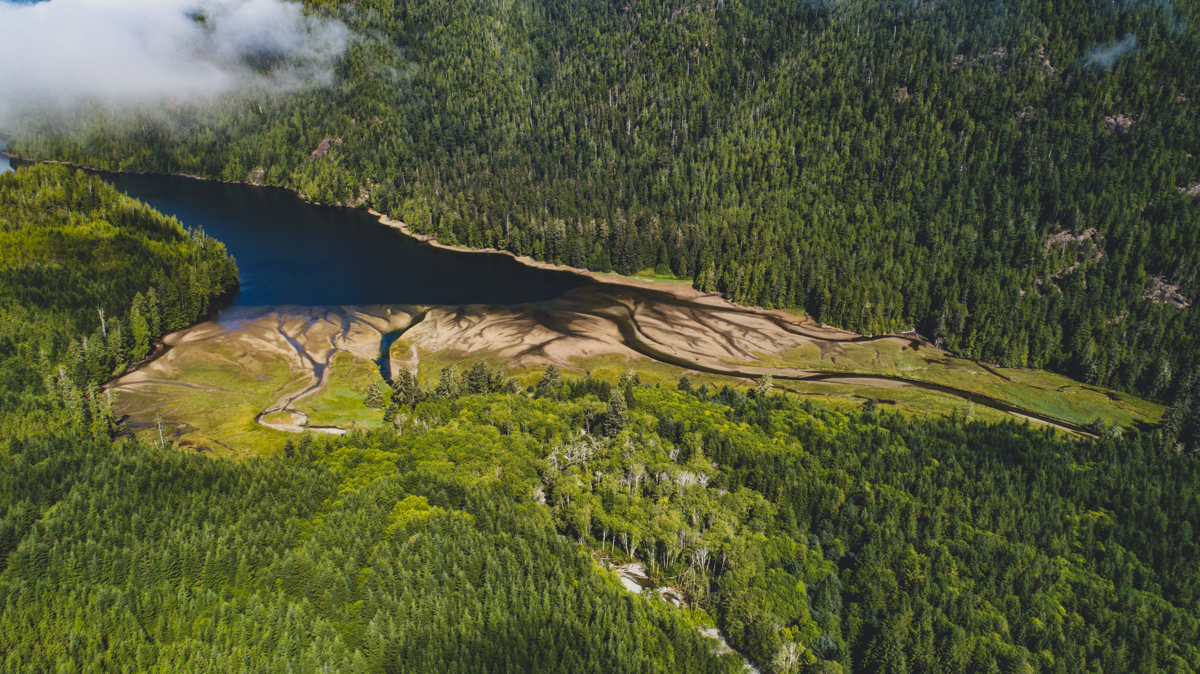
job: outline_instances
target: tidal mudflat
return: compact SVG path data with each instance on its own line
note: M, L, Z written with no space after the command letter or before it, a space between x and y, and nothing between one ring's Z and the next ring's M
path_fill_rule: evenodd
M468 366L477 359L503 365L525 385L533 384L547 365L614 380L631 367L649 381L671 386L685 373L699 383L744 385L771 374L778 388L836 405L860 405L869 399L910 414L959 414L968 406L979 419L1021 418L1081 433L1096 418L1130 427L1158 422L1161 406L1041 371L1002 369L953 357L911 334L870 337L837 330L792 313L740 307L681 283L659 284L566 269L498 252L468 252L409 235L402 224L357 209L314 206L281 189L153 175L104 174L122 190L224 241L240 265L242 292L220 316L168 337L166 354L112 384L118 409L138 432L174 431L180 445L218 454L251 455L279 449L290 433L305 431L336 433L382 424L382 411L362 405L367 387L382 385L403 366L432 387L445 365Z
M503 366L524 385L533 384L548 365L612 380L632 368L646 381L672 387L682 374L713 385L751 386L755 378L770 374L780 389L823 398L828 404L861 405L867 398L912 414L960 412L968 400L979 419L1021 418L1078 432L1095 417L1128 426L1157 421L1162 409L1130 396L1113 394L1044 372L993 368L953 357L910 335L865 337L829 328L789 313L741 308L685 287L652 288L604 282L571 291L551 301L511 305L383 305L234 307L215 319L169 336L164 355L113 383L118 410L139 428L154 429L160 420L176 432L179 445L217 454L252 455L279 449L289 433L307 431L335 433L381 425L384 412L363 405L368 386L383 386L404 367L433 388L444 365L467 367L477 359Z
M416 313L400 307L290 307L234 308L218 318L169 335L163 355L109 385L117 399L117 408L136 428L155 434L161 421L183 447L225 455L248 456L281 446L289 432L312 431L340 433L352 428L378 425L378 411L362 406L362 391L372 383L383 383L375 364L382 335L408 324Z

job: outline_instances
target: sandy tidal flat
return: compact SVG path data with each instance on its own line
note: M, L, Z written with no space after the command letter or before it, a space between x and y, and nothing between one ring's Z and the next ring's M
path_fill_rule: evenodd
M954 358L911 335L868 337L830 328L789 313L742 308L686 287L597 282L548 302L521 305L284 307L239 308L167 337L168 350L160 357L113 383L118 411L143 428L163 420L176 430L180 445L214 453L255 454L282 446L288 432L314 431L335 433L381 424L382 412L361 405L366 386L385 383L375 364L386 334L403 332L390 349L390 376L406 366L432 388L441 366L482 359L531 374L550 364L581 372L600 362L655 372L659 379L671 379L689 371L745 384L771 374L782 388L806 395L838 396L834 403L875 398L913 412L934 409L944 414L969 400L989 410L985 418L1021 418L1077 431L1097 416L1126 425L1156 421L1162 409L1135 398L1094 389L1042 371L1005 370Z
M176 431L179 445L218 454L250 455L260 453L286 440L286 433L307 430L344 433L344 427L324 427L306 411L324 394L335 388L382 381L372 361L377 357L382 334L406 327L420 310L404 307L265 307L232 309L221 316L167 336L165 353L137 370L122 377L109 385L117 399L117 412L141 429L150 427L154 436L160 420ZM359 404L353 407L365 426L375 417ZM365 382L342 382L349 370Z

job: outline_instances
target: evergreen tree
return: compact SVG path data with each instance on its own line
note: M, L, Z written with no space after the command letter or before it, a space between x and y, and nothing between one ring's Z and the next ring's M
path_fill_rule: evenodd
M435 394L440 398L448 400L453 400L459 397L463 392L464 388L461 375L457 367L452 365L447 365L442 368Z
M364 401L364 405L371 409L382 409L384 405L384 398L380 387L377 383L373 382L365 389Z
M541 398L552 394L561 387L563 383L563 379L558 369L553 364L548 365L537 385L535 392L535 396Z
M484 394L493 390L492 384L493 374L485 361L480 360L475 362L466 375L466 392L470 394Z
M756 398L765 398L771 394L773 386L773 381L771 375L767 374L760 378L756 384L754 392Z
M618 388L613 388L608 401L608 408L605 414L602 426L604 434L611 437L616 435L626 428L628 421L628 405L624 393Z
M678 390L684 393L691 393L692 389L692 384L690 378L686 375L682 375L679 380L677 386Z
M406 406L411 408L415 407L422 397L420 387L413 373L405 367L401 367L392 382L392 386L394 393L392 400L397 404Z

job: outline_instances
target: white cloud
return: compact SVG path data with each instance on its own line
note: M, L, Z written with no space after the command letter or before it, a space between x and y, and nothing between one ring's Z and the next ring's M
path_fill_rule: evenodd
M339 22L304 15L300 5L282 0L52 0L35 4L16 4L0 0L0 117L17 110L48 105L68 105L87 100L116 105L213 96L247 87L291 88L328 78L333 59L345 49L350 32ZM264 64L274 66L266 74Z
M1087 65L1104 69L1112 68L1120 58L1137 47L1138 42L1135 34L1129 33L1122 40L1093 48L1086 58Z

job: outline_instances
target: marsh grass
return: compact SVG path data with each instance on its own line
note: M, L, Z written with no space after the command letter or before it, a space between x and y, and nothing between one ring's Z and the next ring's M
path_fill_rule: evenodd
M309 426L335 426L346 429L356 428L369 429L382 425L383 409L372 409L364 405L365 391L373 383L384 389L385 408L390 396L390 391L373 361L358 358L347 352L337 352L330 366L329 379L325 387L314 396L296 405L296 409L308 415Z
M951 356L929 347L915 348L894 341L881 340L864 344L821 342L787 350L778 355L756 354L762 362L741 362L729 364L782 367L862 374L880 374L903 377L947 386L1013 403L1029 410L1079 424L1086 424L1097 418L1126 427L1158 423L1165 412L1165 407L1126 393L1119 393L1082 383L1047 371L1021 368L1001 368ZM788 382L787 386L810 395L824 395L832 399L851 390L859 390L859 395L867 395L866 388L847 384L828 384ZM887 393L872 397L934 401L942 397L962 404L956 397L926 391L918 396L910 389L887 388ZM977 414L984 416L981 406L977 406ZM1012 418L1008 414L997 413L1003 418ZM931 405L932 410L946 405Z

